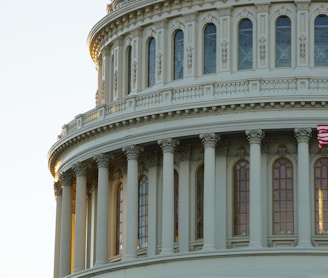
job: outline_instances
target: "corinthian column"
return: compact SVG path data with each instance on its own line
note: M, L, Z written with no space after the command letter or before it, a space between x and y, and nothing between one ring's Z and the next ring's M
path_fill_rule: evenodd
M71 249L72 227L72 178L71 173L65 172L61 174L62 186L63 186L62 191L62 207L61 230L61 236L60 257L60 277L68 276L71 272Z
M97 163L98 167L98 185L97 212L96 235L96 259L95 266L106 264L108 260L108 205L109 183L109 177L108 168L110 160L109 155L105 154L100 154L94 157L94 158Z
M312 247L311 240L311 209L310 202L311 204L310 195L310 179L309 168L310 170L309 161L309 141L311 137L312 128L303 128L299 129L297 128L294 130L298 145L298 177L297 196L298 206L297 210L298 214L298 247Z
M263 247L263 232L262 213L264 201L262 198L261 173L261 142L264 136L264 132L261 129L257 130L247 130L246 132L247 138L250 144L250 170L249 203L249 247Z
M163 152L163 193L162 216L162 245L161 254L163 255L170 254L174 252L174 151L179 142L174 139L170 138L165 140L159 140L158 143L161 147Z
M143 148L133 145L121 149L126 155L128 161L127 186L127 202L126 227L127 231L126 236L126 247L125 260L135 259L137 256L138 230L138 157Z
M215 250L215 225L216 221L215 210L215 150L216 144L219 138L215 133L209 133L207 134L201 134L200 137L204 146L204 209L204 242L203 249L204 251L211 250Z
M87 166L81 163L78 163L72 166L74 170L76 175L76 196L75 219L75 241L74 248L75 246L74 257L74 272L76 272L85 269L85 255L86 233L86 200L87 196L86 193L87 181L86 170Z
M60 255L60 249L61 229L61 221L62 201L62 190L59 182L55 182L54 184L54 188L56 200L56 219L55 234L55 238L54 259L54 277L59 277L59 273Z

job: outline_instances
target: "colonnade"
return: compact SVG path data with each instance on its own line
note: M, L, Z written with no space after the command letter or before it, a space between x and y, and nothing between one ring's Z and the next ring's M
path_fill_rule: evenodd
M63 277L71 274L71 255L74 254L74 264L73 271L77 272L86 268L86 224L87 167L82 161L71 166L73 171L66 171L61 174L60 179L55 188L57 204L55 251L55 277ZM223 243L226 238L216 241L217 234L216 223L217 214L216 193L217 176L216 169L216 145L221 137L213 132L199 135L204 147L204 210L203 251L214 251L218 248L226 248ZM266 247L263 228L262 193L263 187L261 183L261 142L265 135L263 130L247 130L246 135L250 145L249 149L250 171L249 231L249 248L261 248ZM161 197L162 207L161 244L159 256L171 255L174 251L174 153L180 142L176 139L170 138L157 141L162 150L163 156L162 166L163 176L163 191ZM299 128L294 130L298 148L298 207L298 247L311 247L311 219L309 169L309 142L311 135L311 128ZM143 150L142 146L132 145L121 149L127 158L126 225L126 234L122 259L126 261L137 259L138 221L138 157ZM109 166L112 161L111 154L103 153L93 157L98 169L98 181L95 238L95 267L102 266L108 263L108 256L109 186ZM189 219L180 218L179 223L179 252L189 252L188 232ZM73 173L76 179L75 234L72 238L72 193ZM184 174L188 172L188 155L182 161L180 167L181 183L188 185L188 180L184 178ZM156 226L148 225L148 240L152 246L156 245ZM158 193L152 190L149 194L149 201L151 206L156 206ZM157 173L154 168L148 172L150 183L157 178ZM183 186L183 191L179 195L179 201L188 196L188 186ZM153 248L148 251L148 256L155 256L157 251ZM157 222L155 213L150 213L151 223ZM179 207L179 213L183 214L190 208ZM226 237L226 233L222 233L222 237ZM216 242L220 242L219 247Z

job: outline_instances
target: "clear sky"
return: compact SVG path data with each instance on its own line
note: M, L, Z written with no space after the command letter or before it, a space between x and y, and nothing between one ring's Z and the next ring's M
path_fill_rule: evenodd
M47 153L61 131L61 127L79 114L92 109L95 105L94 99L97 86L97 77L95 66L90 58L86 44L87 35L94 24L106 14L106 5L111 0L59 0L55 1L43 0L0 0L0 119L1 123L0 140L0 270L0 278L17 277L53 277L53 262L55 219L55 201L53 187L53 179L47 167Z

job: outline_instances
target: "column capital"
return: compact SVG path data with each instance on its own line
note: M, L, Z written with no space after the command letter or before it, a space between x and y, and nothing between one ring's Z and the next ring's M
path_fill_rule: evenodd
M251 130L246 130L245 133L250 144L260 144L265 135L264 131L261 129L255 129Z
M158 140L158 143L162 149L164 153L169 152L169 153L173 153L176 147L177 146L179 145L179 141L175 139L171 138L167 138L169 139Z
M215 147L217 142L220 140L220 136L214 133L208 133L204 134L200 134L199 136L203 143L204 147Z
M63 188L65 186L72 186L73 177L71 173L69 172L63 172L60 174L60 178L62 182L62 183Z
M143 150L143 147L136 145L130 145L132 146L123 147L122 150L125 154L127 158L127 160L137 160L138 158L138 157Z
M59 181L55 182L54 182L53 188L54 186L54 193L56 197L59 196L63 195L62 194L62 189Z
M295 137L296 138L298 143L308 143L312 135L312 129L310 128L296 128L294 129Z
M73 164L72 167L77 177L81 177L86 176L87 170L87 165L86 165L83 163L80 162Z
M109 154L101 153L99 154L94 156L93 158L96 162L98 166L98 168L104 168L108 167L110 162L112 158Z

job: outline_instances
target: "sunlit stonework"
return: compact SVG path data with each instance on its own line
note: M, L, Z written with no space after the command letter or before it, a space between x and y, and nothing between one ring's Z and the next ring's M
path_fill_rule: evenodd
M107 7L107 13L91 30L88 37L88 48L98 72L95 108L78 115L66 124L48 154L49 169L54 178L54 189L57 203L54 277L194 278L207 277L327 278L328 252L328 152L326 146L320 149L316 140L316 125L328 122L328 1L292 0L156 0L113 0Z

